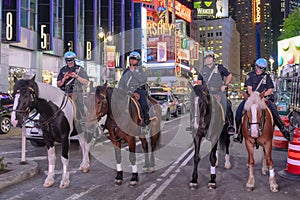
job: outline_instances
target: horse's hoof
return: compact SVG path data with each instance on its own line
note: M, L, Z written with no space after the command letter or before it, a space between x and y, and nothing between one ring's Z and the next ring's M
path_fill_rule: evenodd
M231 163L225 163L224 168L227 169L231 169L232 165L231 167Z
M81 171L84 173L89 173L90 169L88 168L81 167Z
M247 192L248 190L249 192L254 190L254 187L253 186L249 187L251 186L247 187L249 186L245 187L247 188Z
M54 180L53 182L49 181L45 182L44 181L43 187L48 188L54 185Z
M70 181L65 181L67 182L60 183L60 188L63 189L68 188L70 184Z
M116 179L115 180L115 184L117 185L121 185L123 181L124 180Z
M270 186L270 190L275 193L278 192L279 192L279 190L278 185L276 186Z
M189 188L192 190L194 190L198 189L198 183L196 183L190 182L189 184Z
M216 189L217 188L216 183L208 183L208 188L211 189Z
M155 171L155 168L153 167L143 167L143 172L146 173L151 173Z
M132 187L136 186L138 183L138 181L130 181L130 185L128 186Z

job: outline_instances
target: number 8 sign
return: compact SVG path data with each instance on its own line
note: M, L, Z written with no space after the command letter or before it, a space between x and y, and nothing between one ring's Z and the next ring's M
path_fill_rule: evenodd
M21 0L5 0L4 2L3 0L2 17L3 21L2 28L2 41L5 42L20 42L20 10L21 6L20 4Z

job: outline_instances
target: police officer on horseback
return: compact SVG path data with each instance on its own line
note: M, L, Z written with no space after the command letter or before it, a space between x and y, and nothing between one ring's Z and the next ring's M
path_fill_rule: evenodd
M267 60L263 58L260 58L256 60L255 65L255 70L247 74L245 82L245 86L247 86L247 93L250 95L252 92L257 91L261 93L261 92L265 91L265 97L267 101L267 104L272 114L274 121L274 122L283 134L285 138L289 141L290 141L290 132L294 129L291 127L286 127L282 121L279 115L271 97L273 96L273 91L274 85L272 80L270 76L271 75L265 72L265 71L268 65ZM246 100L243 100L240 104L236 111L236 119L235 117L236 123L237 137L233 139L235 142L239 142L242 143L242 139L243 139L241 132L241 123L244 107Z
M140 54L138 52L134 51L130 53L129 58L129 62L130 66L126 68L122 74L121 78L119 82L118 88L133 94L133 93L137 93L139 97L139 101L141 105L144 119L144 122L147 126L149 123L149 108L147 100L148 93L147 90L147 73L145 72L145 68L143 68L140 62L141 58Z
M215 95L221 104L226 114L225 115L228 120L229 126L228 125L228 130L229 134L234 134L235 130L233 126L234 122L233 111L232 113L231 102L227 99L226 95L226 91L230 82L232 78L232 74L221 64L216 64L215 61L215 56L213 51L206 51L205 54L205 64L204 66L198 74L198 80L194 84L207 85L210 94L211 94ZM192 119L190 123L190 127L187 128L187 132L192 130ZM224 79L225 76L225 81Z
M75 59L76 59L76 55L73 51L69 51L64 54L64 59L66 63L66 65L61 68L57 79L57 86L68 94L74 101L77 109L77 119L79 119L83 116L85 116L84 106L83 101L83 86L88 84L88 76L84 68L76 64ZM78 113L79 110L80 113Z

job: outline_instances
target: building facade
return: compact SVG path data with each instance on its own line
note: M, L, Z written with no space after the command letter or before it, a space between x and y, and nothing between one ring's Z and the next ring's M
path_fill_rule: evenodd
M230 17L229 18L215 19L208 20L204 19L200 20L195 20L194 23L196 23L199 28L198 35L198 41L200 46L204 47L201 53L203 62L203 58L205 50L211 50L215 53L216 57L216 62L224 65L233 74L233 78L232 83L240 83L240 35L237 30L235 21ZM200 63L202 69L204 63Z

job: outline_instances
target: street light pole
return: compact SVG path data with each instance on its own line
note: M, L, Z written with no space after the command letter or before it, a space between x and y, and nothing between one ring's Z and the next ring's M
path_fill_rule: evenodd
M106 82L109 76L109 70L107 68L107 57L106 59L107 55L107 42L108 42L112 41L112 37L111 32L107 32L106 35L102 27L99 27L99 32L98 34L99 38L103 39L103 55L102 59L103 63L103 67L105 67L103 71L102 69L102 73L101 76L103 73L104 77L104 83Z

